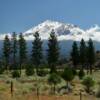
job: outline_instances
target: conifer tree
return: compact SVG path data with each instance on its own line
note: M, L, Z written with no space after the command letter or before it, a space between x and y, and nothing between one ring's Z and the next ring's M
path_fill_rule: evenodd
M48 47L47 54L48 52L47 57L48 64L51 69L51 73L54 72L56 72L56 65L59 59L59 50L58 41L54 31L53 29L52 31L49 38L48 43Z
M53 94L55 94L56 86L57 84L61 83L61 78L58 74L54 73L51 73L49 77L48 78L48 82L51 86L53 83Z
M72 69L68 67L67 66L64 70L64 72L62 73L62 77L67 83L67 87L69 93L69 84L74 78L74 76L73 69Z
M16 60L17 58L16 59L17 55L18 46L17 42L18 44L17 40L17 36L15 32L13 32L12 39L12 50L13 62L13 66L16 67Z
M11 45L10 40L8 36L9 35L6 35L3 43L3 54L5 61L5 66L7 71L9 69L8 65L9 66L10 57L11 51Z
M38 68L41 63L43 57L41 56L43 56L42 51L42 42L38 32L37 31L34 35L34 41L32 43L32 61L34 65L35 65L37 70L37 75L38 73Z
M82 69L83 69L86 62L87 57L86 56L87 53L85 52L87 52L86 47L86 45L84 39L82 39L80 43L80 51L79 49L80 53L80 62L82 65Z
M20 70L20 74L21 76L22 64L26 61L27 55L27 51L26 42L24 38L22 33L20 33L19 38L19 58Z
M89 39L88 43L87 52L87 59L89 66L90 70L90 74L92 74L92 66L95 62L95 50L92 39Z
M76 67L78 65L79 61L79 52L78 47L76 41L74 41L72 46L71 57L74 67Z

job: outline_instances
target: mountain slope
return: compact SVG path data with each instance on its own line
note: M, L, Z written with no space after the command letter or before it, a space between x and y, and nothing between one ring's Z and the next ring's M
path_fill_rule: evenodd
M95 41L100 42L100 38L99 40L100 34L100 27L98 25L94 25L96 26L89 28L91 29L84 30L77 26L72 24L67 24L55 21L47 20L42 23L34 27L33 27L27 31L22 33L24 34L24 36L26 40L32 40L34 39L33 34L37 31L38 31L42 40L48 39L50 34L52 30L54 30L57 36L58 40L73 40L80 41L83 37L86 41L90 38L91 38ZM6 34L0 34L0 40L3 40ZM11 39L11 33L8 33L8 34Z
M26 39L29 40L33 39L33 35L37 30L39 33L41 38L44 39L48 39L51 31L52 31L52 29L54 30L58 38L58 40L73 40L80 41L83 37L86 41L90 38L91 38L95 41L100 41L99 36L100 38L100 27L97 25L96 25L93 27L89 29L85 30L82 29L75 25L71 24L67 24L59 22L47 20L47 21L44 22L40 24L35 27L34 27L23 33L24 34Z
M40 24L35 27L32 28L25 32L23 32L23 34L25 38L27 41L27 47L29 48L27 48L29 55L30 55L32 47L32 42L34 38L33 35L36 31L38 31L42 40L43 40L43 51L46 56L48 45L47 46L48 42L49 41L47 41L52 30L52 28L55 32L59 41L60 53L61 56L59 57L65 57L69 55L70 55L71 47L72 49L72 44L74 40L79 41L83 38L87 41L90 37L91 38L96 42L94 42L96 49L96 50L100 50L100 45L99 47L100 41L100 27L98 25L94 25L96 26L89 28L91 29L84 30L75 25L71 24L67 24L59 22L47 20L47 21L44 22ZM2 51L3 41L2 41L4 38L6 34L1 34L0 37L0 51ZM8 33L8 34L11 39L11 33ZM77 43L79 43L78 41Z
M32 39L33 37L32 36L37 30L39 32L42 39L48 39L51 31L52 31L52 28L54 30L59 40L60 39L61 40L66 39L64 40L69 39L75 37L76 35L80 35L84 33L85 33L84 30L81 29L75 25L71 24L66 24L54 21L53 21L48 20L44 22L35 27L32 28L25 32L24 33L25 37L26 35L26 39Z

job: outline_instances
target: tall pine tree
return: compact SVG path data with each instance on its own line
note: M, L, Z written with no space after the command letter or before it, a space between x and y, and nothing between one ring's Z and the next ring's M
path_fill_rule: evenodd
M32 43L32 61L35 66L36 66L37 72L38 74L38 68L41 63L41 61L43 57L41 56L43 56L42 51L42 42L38 32L37 31L34 35L34 41Z
M82 39L80 43L80 51L79 49L80 55L80 62L82 65L82 69L83 69L86 62L87 56L86 58L87 54L86 56L87 52L86 54L87 50L85 49L87 49L84 39Z
M89 39L88 43L87 52L87 59L89 66L90 70L90 74L92 74L92 66L95 62L95 50L92 39Z
M47 58L49 67L51 68L51 73L54 72L56 72L56 65L59 59L59 50L58 41L54 31L53 29L50 35L50 37L48 41L48 51L47 49L48 57Z
M13 32L12 37L12 51L13 61L13 65L15 69L16 67L16 58L17 60L16 56L17 58L18 45L17 36L15 32Z
M78 47L76 41L74 41L72 46L71 57L74 67L75 69L78 64L79 62L79 52Z
M20 33L19 38L19 58L20 70L20 74L21 76L22 64L26 61L27 55L27 49L26 42L24 38L22 33Z
M11 51L11 45L10 40L8 36L9 35L6 35L3 43L3 54L5 61L5 65L7 72L9 69L9 64Z

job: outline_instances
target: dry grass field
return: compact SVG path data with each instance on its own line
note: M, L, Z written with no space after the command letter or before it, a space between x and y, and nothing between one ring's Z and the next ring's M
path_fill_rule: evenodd
M71 94L67 95L58 96L56 95L51 95L53 96L49 95L41 95L38 97L33 93L31 93L20 95L15 94L17 95L14 94L12 97L11 94L8 92L10 91L4 93L0 93L0 100L80 100L79 94L78 96L76 96ZM82 100L100 100L100 99L90 95L86 95L88 96L82 96Z
M3 74L5 75L0 75L0 100L80 100L80 89L82 89L83 90L82 95L82 100L100 100L100 98L96 98L96 96L94 95L90 95L86 93L85 94L84 87L81 83L81 82L77 77L72 81L73 87L72 92L68 94L67 95L64 91L58 92L57 91L55 95L50 93L51 89L51 87L47 82L48 75L44 77L37 77L38 80L36 80L36 76L26 77L24 74L21 78L17 79L13 79L12 80L11 75L7 75ZM94 72L92 76L96 81L95 86L93 89L95 92L96 90L98 86L97 87L97 82L100 81L100 71L96 71L98 72ZM56 91L61 87L66 85L66 83L63 79L62 82L56 86ZM10 85L11 87L10 81L13 81L13 95L11 95L11 90ZM39 89L39 96L36 95L36 89L37 89L36 87L40 88ZM37 82L38 84L38 85L36 84Z

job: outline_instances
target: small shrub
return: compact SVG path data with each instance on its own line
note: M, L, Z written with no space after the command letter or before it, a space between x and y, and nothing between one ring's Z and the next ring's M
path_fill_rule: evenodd
M99 87L96 94L96 97L100 98L100 82L98 82Z
M50 74L50 76L48 78L48 82L51 86L53 83L53 90L55 94L56 86L56 85L60 83L61 82L61 78L58 74L54 73Z
M73 73L74 76L78 74L77 73L76 69L72 68L74 69L72 69Z
M96 97L100 98L100 88L99 88L96 94Z
M70 82L73 80L75 75L73 73L72 68L67 67L66 69L65 67L63 74L62 73L62 77L67 83L67 90L68 92L72 89L69 87Z
M53 84L51 83L56 84L61 82L61 79L59 75L55 73L54 73L50 74L50 75L48 79L49 84Z
M11 82L12 81L8 80L7 79L6 84L10 84Z
M85 87L86 92L89 93L90 93L91 89L94 85L95 81L90 77L88 76L84 78L82 83Z
M0 70L0 74L3 74L4 70L4 69L1 65Z
M18 70L14 70L12 73L12 77L15 78L19 78L20 76L20 74Z
M26 71L25 72L27 76L32 76L34 73L34 69L32 65L26 67Z
M44 69L39 69L37 75L42 77L47 75L48 73L48 71Z
M62 73L62 78L67 81L69 81L69 82L73 80L74 78L73 70L71 68L67 67L63 70L65 71Z
M80 70L78 74L79 78L82 79L84 79L82 78L86 75L85 74L84 70Z

